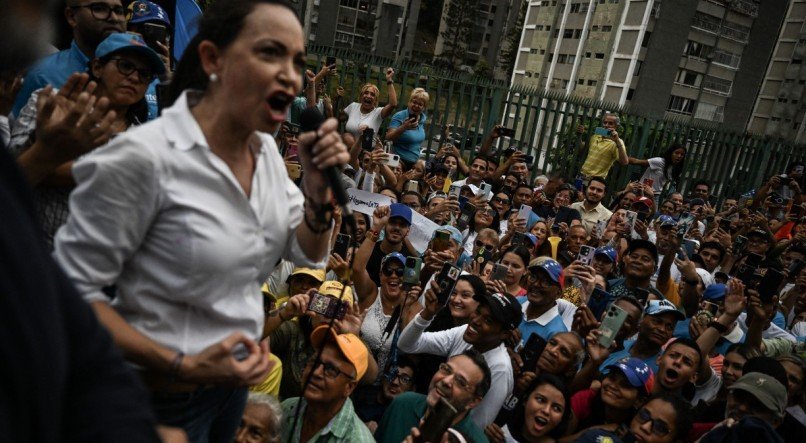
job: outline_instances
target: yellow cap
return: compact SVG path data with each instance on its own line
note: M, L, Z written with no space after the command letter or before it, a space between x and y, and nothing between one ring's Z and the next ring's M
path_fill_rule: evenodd
M311 337L312 344L317 347L326 339L335 343L345 358L355 367L356 373L355 380L361 380L365 373L368 367L368 349L361 339L354 334L337 334L334 329L329 329L327 325L322 325L313 331ZM329 330L331 334L327 334Z
M343 284L337 281L326 281L319 287L319 294L331 296L339 299L341 295ZM352 305L354 301L353 293L351 287L347 286L349 287L344 288L344 295L342 300Z
M287 277L286 284L293 277L299 275L307 275L312 277L321 283L325 280L326 272L324 269L314 269L310 268L298 267Z

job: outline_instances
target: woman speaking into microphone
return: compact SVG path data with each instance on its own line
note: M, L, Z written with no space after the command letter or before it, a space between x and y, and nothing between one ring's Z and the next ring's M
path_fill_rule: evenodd
M300 158L306 172L300 191L287 176L284 163L270 134L277 130L295 96L301 91L305 54L303 30L293 10L278 0L230 0L213 2L201 18L198 33L186 50L173 77L177 100L157 120L127 132L74 164L73 173L77 186L71 197L71 217L55 238L55 256L151 390L155 411L162 424L183 427L191 441L230 442L238 425L247 395L246 386L263 380L270 367L267 346L259 344L264 324L260 286L281 257L311 268L325 267L332 224L330 194L323 170L345 164L350 157L336 130L337 120L327 120L314 132L301 134Z

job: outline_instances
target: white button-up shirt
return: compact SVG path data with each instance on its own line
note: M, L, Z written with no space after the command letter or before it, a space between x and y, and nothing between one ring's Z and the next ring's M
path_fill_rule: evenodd
M131 326L163 346L193 354L237 331L259 339L264 322L260 287L282 257L308 267L324 267L325 256L318 263L305 256L294 234L303 217L303 195L289 178L272 136L257 133L261 145L251 147L257 161L248 198L229 167L210 148L188 105L189 97L187 91L159 119L128 131L74 164L73 173L77 185L70 198L70 217L55 238L55 256L86 301L110 301L100 290L115 283L118 289L112 305Z

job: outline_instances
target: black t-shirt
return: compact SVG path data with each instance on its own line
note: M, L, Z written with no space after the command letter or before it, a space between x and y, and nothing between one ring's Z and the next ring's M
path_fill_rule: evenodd
M377 241L367 264L367 271L370 277L377 286L380 286L380 268L382 259L387 255L382 251L380 246L383 241ZM408 249L404 243L401 250L399 252L406 257L419 257L420 255L415 252Z
M581 215L577 210L569 207L560 207L556 212L552 206L542 206L536 209L535 208L535 213L541 217L546 219L550 218L554 219L553 223L559 224L560 223L565 223L570 225L573 220L581 220Z

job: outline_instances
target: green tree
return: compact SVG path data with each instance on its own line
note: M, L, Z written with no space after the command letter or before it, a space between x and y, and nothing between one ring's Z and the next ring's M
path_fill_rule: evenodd
M521 35L523 28L528 5L529 1L523 0L520 5L520 9L517 20L514 26L510 26L506 31L503 47L499 53L498 61L500 66L506 73L507 78L511 77L519 47Z
M445 30L439 33L443 40L443 50L439 57L443 59L448 64L454 67L461 65L465 61L467 50L466 45L475 26L475 22L478 16L478 8L479 0L446 0L448 3L447 11L444 12Z

